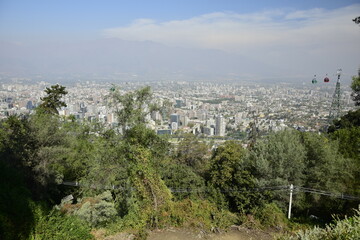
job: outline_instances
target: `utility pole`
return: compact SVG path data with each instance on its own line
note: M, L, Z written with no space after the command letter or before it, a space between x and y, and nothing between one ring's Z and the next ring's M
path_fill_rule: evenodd
M291 184L290 187L290 193L289 206L288 215L288 219L290 219L291 215L291 211L292 201L293 187L294 189L293 184Z

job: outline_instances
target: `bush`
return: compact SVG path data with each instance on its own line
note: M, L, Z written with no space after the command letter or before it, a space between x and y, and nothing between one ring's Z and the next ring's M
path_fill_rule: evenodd
M285 215L278 206L274 203L269 203L271 204L265 204L265 205L254 210L254 213L255 217L260 223L263 227L274 227L278 229L286 229L288 226L289 222Z
M350 218L346 218L342 220L336 220L334 224L327 225L325 228L314 227L313 229L308 230L304 230L297 232L295 236L288 236L290 235L280 237L279 239L285 240L345 240L358 240L360 235L360 206L358 211L356 209L356 216Z
M44 212L38 209L37 212L37 223L34 230L34 234L29 239L36 240L46 240L50 239L55 240L65 240L63 239L72 240L80 240L93 239L93 237L90 233L90 229L87 224L78 218L77 216L67 215L56 210L52 210L48 215L44 215Z
M3 163L1 158L0 163L0 235L0 239L26 239L29 235L34 225L34 218L32 210L34 203L31 199L31 194L27 187L25 186L23 177L21 175L22 172L10 167Z
M211 230L209 229L219 228L224 229L238 222L236 215L229 212L225 210L219 210L216 205L208 201L204 200L200 200L194 201L189 199L185 199L178 202L174 202L168 212L164 211L162 216L160 217L159 221L162 227L170 226L187 227L192 227L206 229Z
M67 206L69 205L64 205L62 210L66 212L72 213L80 218L85 221L92 226L95 227L103 226L114 219L117 214L112 196L110 191L106 191L99 195L94 198L84 198L79 204L73 205Z

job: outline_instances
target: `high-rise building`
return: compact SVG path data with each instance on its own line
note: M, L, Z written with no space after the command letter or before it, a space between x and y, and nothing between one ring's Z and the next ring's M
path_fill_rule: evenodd
M170 117L170 124L174 122L176 122L179 127L180 121L180 116L177 114L171 114Z
M206 135L213 136L214 134L214 128L205 126L204 129L204 134Z
M220 136L225 136L225 129L226 125L225 124L225 120L222 115L220 115L216 117L216 122L215 135Z
M26 108L29 109L33 109L34 107L32 101L28 101L26 105Z
M162 117L160 113L161 112L155 111L154 110L151 114L151 116L152 120L157 121L158 120L159 121L160 120L161 122L162 118Z
M184 106L183 100L179 99L174 100L176 101L175 107L178 108L180 108Z
M183 125L183 127L188 125L189 119L187 116L183 115L181 115L180 118L180 123L182 127Z

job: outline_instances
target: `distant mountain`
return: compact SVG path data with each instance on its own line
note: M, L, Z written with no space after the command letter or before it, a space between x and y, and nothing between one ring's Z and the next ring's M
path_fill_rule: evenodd
M72 74L128 74L136 75L140 79L161 77L176 78L208 79L226 78L243 79L247 80L265 78L273 73L273 68L262 63L239 55L233 54L218 50L209 50L191 49L172 47L152 42L144 42L128 41L117 39L101 39L92 41L72 43L49 43L29 45L14 44L5 42L0 42L0 72L4 72L14 74L49 74L53 75Z

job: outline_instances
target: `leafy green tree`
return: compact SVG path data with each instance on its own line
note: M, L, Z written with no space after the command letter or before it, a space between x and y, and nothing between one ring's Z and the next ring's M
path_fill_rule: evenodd
M328 130L328 133L332 133L339 129L349 128L356 127L360 127L360 109L359 109L355 111L350 111L339 119L334 121L333 125L330 126Z
M303 173L305 167L304 163L306 155L304 146L302 145L299 132L287 130L271 134L262 141L258 141L254 146L250 153L249 157L247 160L247 166L258 180L261 187L262 186L266 186L287 185L291 184L298 185L302 185Z
M139 145L151 151L152 156L156 159L156 164L160 164L165 157L169 155L170 147L167 141L166 136L160 136L155 133L155 131L148 128L143 124L138 124L127 130L124 137L124 146L125 148L130 145Z
M344 159L338 151L338 146L336 142L329 141L325 136L320 135L312 133L302 133L302 137L306 152L306 156L304 173L305 177L304 181L304 185L308 187L326 190L340 190L346 186L341 186L339 181L341 176L341 172L344 172ZM340 184L340 187L335 185Z
M182 200L186 198L190 198L195 199L200 198L205 196L205 182L203 178L194 172L194 169L186 165L177 163L169 163L164 166L161 170L161 176L168 188L172 189L174 193L172 193L176 200Z
M31 170L33 178L36 183L31 188L34 193L34 195L44 199L47 198L51 198L56 201L59 196L60 198L58 184L63 181L63 173L65 168L64 161L67 157L68 151L68 135L64 128L62 128L62 123L58 117L51 114L46 114L39 112L29 117L30 132L35 142L35 146L31 151L31 156L28 160L28 165Z
M306 151L306 157L304 173L304 181L303 186L310 188L323 190L336 193L342 193L353 194L354 174L353 170L355 166L353 161L349 158L345 158L340 154L338 142L330 140L324 136L312 133L302 133L303 144L304 144ZM302 202L303 204L303 211L309 212L324 219L331 219L331 215L337 213L342 214L349 210L348 202L342 200L338 200L330 197L312 194L305 194L305 197ZM330 212L329 209L333 209Z
M188 135L184 135L184 137L177 147L176 159L180 162L180 163L185 164L191 167L197 172L199 173L204 172L207 164L206 163L209 157L209 149L207 145L203 142L199 141L199 140L195 135L191 134L186 134Z
M144 88L136 90L133 92L128 92L122 95L118 89L116 89L109 94L109 102L110 106L114 108L119 123L122 128L122 133L125 133L126 130L140 124L145 124L147 120L147 116L152 112L159 109L157 105L153 102L152 93L150 87L144 87Z
M0 239L28 239L29 235L30 235L35 224L35 220L33 215L32 208L34 204L31 198L31 194L29 190L26 186L26 182L23 176L23 171L9 165L2 161L0 161L0 235Z
M36 147L36 141L31 131L30 123L28 118L23 118L16 116L11 116L6 119L0 122L0 159L5 162L17 168L25 169L29 166L32 155Z
M341 173L340 176L347 177L344 179L347 193L352 194L356 196L360 196L360 188L357 186L360 186L360 126L355 127L340 129L331 134L331 138L338 141L339 147L339 152L342 154L346 161L341 167L348 169L345 173Z
M356 106L360 106L360 77L353 77L351 85L352 91L352 95L351 93L352 98L355 103Z
M258 186L261 187L286 187L292 184L296 186L303 186L306 154L305 148L301 141L300 133L294 130L279 131L281 132L272 133L265 138L258 141L256 143L251 149L245 160L245 167L254 177ZM287 207L288 201L288 195L281 191L261 191L261 196L270 202L275 202L284 212ZM302 198L302 194L296 194L293 205L296 209L301 202L297 200Z
M223 145L219 146L215 151L211 160L210 168L208 174L209 176L208 183L211 187L215 188L215 192L213 192L216 201L223 199L226 201L228 208L232 211L244 213L249 211L259 203L259 195L253 191L256 186L255 178L251 174L249 171L245 170L243 162L244 161L245 151L239 143L234 141L228 141ZM220 199L216 200L216 198Z
M335 132L331 135L331 139L338 140L339 144L339 150L343 155L343 156L347 158L351 158L358 161L360 165L360 126L356 127L353 127L340 129Z
M129 172L129 178L131 185L135 190L130 198L134 199L128 207L128 214L124 217L131 219L136 222L137 226L142 227L148 226L151 227L158 227L158 219L162 212L169 207L170 201L172 197L170 191L166 186L159 174L154 168L151 153L148 149L138 145L134 145L128 147L128 152L126 158L130 161Z
M65 102L61 100L68 92L65 89L65 87L58 84L51 86L50 88L46 87L45 93L48 95L40 99L44 102L42 102L39 107L39 110L49 114L58 114L58 109L62 107L66 107L67 106Z
M360 183L360 116L360 108L354 111L350 111L345 115L331 125L328 130L331 139L338 141L339 147L339 152L345 157L347 161L345 165L348 169L347 173L351 172L351 174L347 176L346 180L347 184L346 184L348 193L351 193L355 195L359 195L360 191L358 187ZM352 87L353 91L352 95L356 105L360 104L359 100L360 78L358 77L354 77L351 87ZM344 174L339 175L344 177Z

